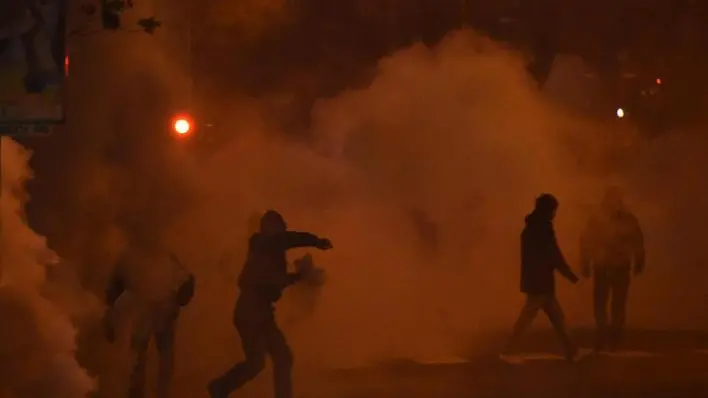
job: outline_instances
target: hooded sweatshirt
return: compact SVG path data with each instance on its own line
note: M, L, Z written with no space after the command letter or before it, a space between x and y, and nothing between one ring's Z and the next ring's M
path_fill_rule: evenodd
M562 275L571 280L577 278L568 265L561 251L558 246L551 218L541 212L535 211L525 217L525 226L521 235L521 292L528 294L555 294L555 282L554 273L557 269Z
M279 300L283 291L289 284L287 268L286 251L290 249L302 247L316 247L320 240L316 235L304 232L287 231L272 236L256 233L250 237L247 259L239 277L239 285L241 292L239 299L249 299L259 301L269 305Z

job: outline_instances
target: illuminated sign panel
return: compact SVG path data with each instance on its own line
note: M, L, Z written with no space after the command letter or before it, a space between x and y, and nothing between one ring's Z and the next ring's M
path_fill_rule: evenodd
M1 0L0 5L0 135L29 134L40 134L48 132L52 125L63 123L65 119L65 86L68 69L68 59L66 45L66 0Z

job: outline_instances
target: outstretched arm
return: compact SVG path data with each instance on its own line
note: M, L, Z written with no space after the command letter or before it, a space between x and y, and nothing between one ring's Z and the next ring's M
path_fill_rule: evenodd
M282 235L282 239L281 243L284 249L289 249L303 247L313 247L324 250L331 248L331 244L328 239L323 239L313 234L305 232L287 231Z

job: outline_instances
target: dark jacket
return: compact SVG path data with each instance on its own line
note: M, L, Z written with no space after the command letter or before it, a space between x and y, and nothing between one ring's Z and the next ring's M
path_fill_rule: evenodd
M558 246L553 226L551 219L537 212L533 212L525 218L526 225L521 235L521 292L528 294L555 294L555 280L554 273L557 269L563 276L570 280L578 280L566 262Z
M287 273L287 266L286 251L293 248L302 247L316 247L321 240L315 235L303 232L287 231L281 234L269 236L258 233L252 235L249 240L247 259L239 277L239 287L241 291L241 298L249 297L262 302L274 303L280 299L283 290L293 282L292 275Z
M169 300L175 300L182 306L187 305L194 294L194 275L186 271L169 253L162 250L155 250L128 248L118 259L110 279L105 294L105 303L110 307L114 306L119 297L128 289L143 300L156 303L165 302Z
M580 243L581 264L584 272L589 273L591 268L597 269L629 272L633 263L636 271L641 272L644 266L645 258L644 237L637 218L630 212L626 210L611 211L607 210L601 210L590 218L581 236Z

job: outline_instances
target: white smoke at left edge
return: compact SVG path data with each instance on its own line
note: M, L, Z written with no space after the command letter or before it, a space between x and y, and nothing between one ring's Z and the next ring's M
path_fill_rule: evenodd
M47 269L44 263L51 253L44 238L33 231L26 223L23 209L25 201L24 184L32 177L28 164L30 153L20 145L8 138L2 138L2 195L1 204L2 230L2 253L0 292L0 349L0 398L86 398L94 388L94 381L76 360L76 331L65 309L43 295Z

